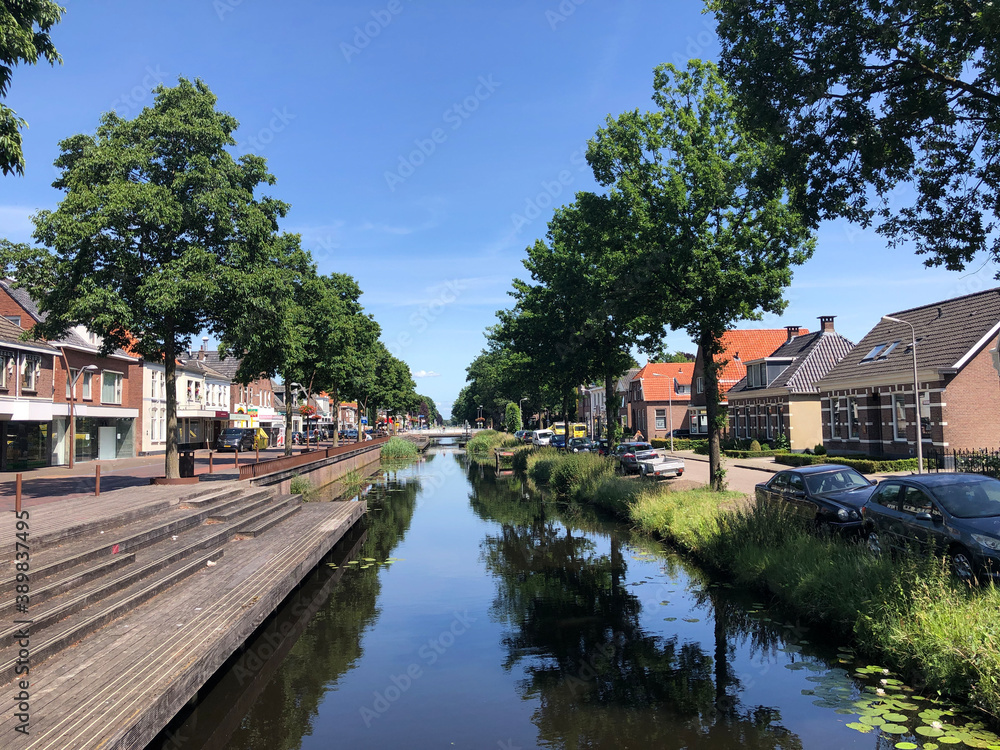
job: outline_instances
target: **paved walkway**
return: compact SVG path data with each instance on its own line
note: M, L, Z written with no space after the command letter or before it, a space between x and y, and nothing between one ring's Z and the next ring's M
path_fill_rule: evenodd
M747 458L735 459L724 456L724 466L729 467L735 467L773 474L793 467L775 462L773 457ZM675 455L681 457L686 461L695 461L708 463L709 459L707 455L701 455L689 450L675 451ZM906 476L915 472L907 470L896 472L886 472L867 475L876 478L882 478L894 476ZM767 477L763 477L760 481L767 481Z
M73 498L94 497L96 468L100 465L102 493L132 487L149 487L151 478L164 476L164 455L160 454L135 458L77 463L72 470L65 466L52 466L23 472L22 507L29 509ZM201 482L238 479L238 471L235 465L235 454L211 452L211 472L209 465L209 450L202 450L195 453L195 474L202 477ZM15 506L15 472L0 472L0 511L13 510ZM283 457L284 447L265 450L260 453L260 461ZM240 465L255 462L256 453L240 453L239 458ZM328 441L319 443L322 448L333 444ZM302 451L302 446L294 446L294 454Z

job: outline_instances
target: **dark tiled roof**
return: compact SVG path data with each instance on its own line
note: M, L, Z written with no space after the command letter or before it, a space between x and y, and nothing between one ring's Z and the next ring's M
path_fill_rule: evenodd
M221 374L230 379L234 379L241 362L241 358L231 357L221 359L218 351L204 351L205 359L205 363Z
M221 372L217 369L209 366L207 362L204 362L197 359L181 359L177 362L187 370L201 373L209 377L225 380L231 380L231 377Z
M9 278L0 280L0 285L34 320L36 322L43 320L45 318L40 313L35 303L26 290L18 288L12 286L14 279Z
M630 368L628 372L621 376L616 383L616 392L628 392L630 387L629 384L641 368Z
M918 369L950 369L960 364L965 356L973 354L979 347L987 343L987 336L1000 322L1000 287L989 290L907 310L891 313L891 316L912 324L916 331ZM858 343L851 355L842 360L823 380L823 388L832 383L868 378L900 375L912 381L912 354L908 345L912 338L910 327L896 322L880 320L878 324ZM884 358L862 363L862 359L878 344L890 344L896 341L901 342Z
M818 331L813 333L797 336L776 349L768 358L792 358L792 363L765 389L748 389L746 376L730 391L731 394L744 393L750 395L761 390L784 388L793 393L816 393L816 384L855 348L852 342L834 331L826 332Z
M0 343L13 346L29 346L33 348L47 350L57 353L57 349L42 341L30 341L26 342L21 340L20 336L24 333L23 329L7 319L0 317Z

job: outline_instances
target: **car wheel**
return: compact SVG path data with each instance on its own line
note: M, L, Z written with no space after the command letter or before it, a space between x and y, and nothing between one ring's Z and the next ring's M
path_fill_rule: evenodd
M971 555L964 547L955 547L952 551L950 557L951 567L954 574L958 579L964 582L971 583L976 580L975 570L972 561Z
M880 537L877 531L870 531L867 537L866 545L870 553L876 557L881 556L882 552Z

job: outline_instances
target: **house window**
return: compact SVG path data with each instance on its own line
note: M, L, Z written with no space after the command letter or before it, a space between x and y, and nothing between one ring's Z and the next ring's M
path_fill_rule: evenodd
M835 397L831 396L829 400L829 417L830 433L831 439L839 437L837 426L837 411L839 408L839 399Z
M101 399L103 403L122 404L122 374L113 372L106 371L102 373L102 390Z
M849 439L855 439L859 437L859 422L857 400L853 397L849 397L847 401L847 412L848 434Z
M931 419L930 394L924 393L921 398L920 418L921 422L922 440L931 440Z
M891 352L899 345L900 341L894 341L886 346L878 355L877 358L878 360L882 360L886 359Z
M84 371L82 378L82 400L92 400L93 396L93 386L92 382L93 378L93 372L89 371Z
M202 399L201 388L201 384L198 380L194 384L194 400L199 403Z
M749 406L744 408L743 431L743 438L750 438L750 410Z
M784 406L780 404L777 408L777 434L781 435L785 434L784 421Z
M893 395L893 434L895 440L906 440L906 433L905 394L898 393Z
M888 345L886 343L882 343L877 345L870 350L868 354L861 360L862 363L867 362L874 361L886 347Z
M6 319L19 327L21 324L21 316L17 315L11 315L7 316L2 316Z
M655 424L657 430L663 430L667 429L667 424L666 409L655 409Z
M38 377L40 369L40 357L31 355L25 355L22 367L22 375L21 386L23 390L31 391L35 391L37 388Z
M194 390L194 385L192 380L188 379L186 381L186 399L189 404L193 400Z
M697 377L697 393L700 394L704 392L704 384L703 377Z
M747 370L747 387L751 389L756 387L756 367L749 367Z
M9 389L14 370L15 354L11 351L4 350L0 352L0 388Z
M66 398L69 399L74 396L71 392L71 386L73 381L76 377L79 372L79 370L71 368L68 373L66 383Z

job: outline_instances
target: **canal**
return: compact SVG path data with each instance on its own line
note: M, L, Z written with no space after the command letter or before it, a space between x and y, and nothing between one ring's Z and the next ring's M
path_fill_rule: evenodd
M225 750L316 748L467 748L502 750L537 748L884 748L989 747L998 740L979 725L912 690L880 667L858 660L843 644L827 643L799 623L781 618L753 595L711 580L690 563L623 525L531 496L516 478L494 478L492 469L469 464L461 451L446 446L430 450L420 462L387 471L368 493L370 516L341 543L246 646L150 747Z

